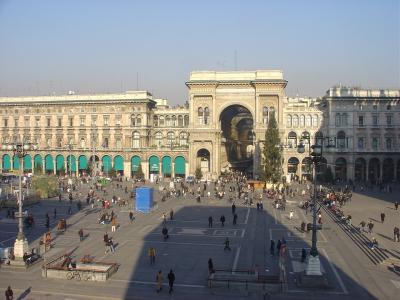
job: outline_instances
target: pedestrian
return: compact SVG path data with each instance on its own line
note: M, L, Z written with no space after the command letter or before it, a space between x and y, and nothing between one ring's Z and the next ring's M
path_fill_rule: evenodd
M164 226L162 230L163 238L164 236L164 241L166 241L169 237L168 233L168 229Z
M54 219L56 219L57 215L57 211L55 207L54 209Z
M233 215L233 225L236 225L237 223L237 219L238 217L236 213Z
M232 214L235 214L236 208L235 203L233 203L232 206Z
M72 209L70 205L67 212L69 216L70 215L72 214Z
M289 219L292 220L294 213L293 209L292 209L289 214Z
M46 213L46 220L45 225L47 229L49 229L50 223L50 219L48 213Z
M225 247L224 245L224 251L227 250L231 251L229 238L227 237L224 243Z
M398 205L399 205L397 200L394 204L395 208L395 210L398 210Z
M281 245L281 240L278 239L277 245L276 246L278 254L279 255L281 247L282 243Z
M362 220L359 225L360 227L360 231L363 232L365 231L365 228L366 224L364 220Z
M208 221L208 227L211 228L213 227L213 220L212 216L209 216Z
M223 215L222 214L220 218L221 226L222 227L224 227L225 220L225 216Z
M150 265L153 265L155 262L156 251L154 247L150 247L148 251L148 255L150 260Z
M171 209L170 214L170 220L173 220L174 213L173 209Z
M115 233L116 229L117 222L116 219L115 215L112 219L111 224L112 222L112 226L111 229L113 233L114 231Z
M380 215L381 219L381 223L384 223L385 217L385 213L382 212Z
M5 294L6 300L13 300L13 291L9 285L7 289L5 292Z
M320 212L318 215L318 224L322 224L322 215Z
M159 270L156 276L157 292L157 293L161 291L162 289L163 279L163 275L161 270Z
M271 240L270 245L270 252L271 256L274 256L274 252L275 244L274 240Z
M162 216L163 220L163 224L165 227L167 219L165 211Z
M394 233L394 242L397 242L395 241L399 242L400 233L400 229L396 226L395 226L393 231Z
M373 230L374 224L371 220L370 220L367 225L368 227L369 233L371 234Z
M134 219L134 216L132 211L130 211L129 214L130 223L132 223Z
M108 243L108 245L110 249L110 251L114 253L115 252L115 248L112 238L109 238Z
M301 262L304 263L307 257L307 253L305 249L303 247L301 255Z
M83 235L83 229L81 228L78 232L78 234L81 242L82 241L83 241L84 236Z
M208 261L208 266L209 274L210 276L213 272L214 274L214 271L213 262L211 258L210 257Z
M168 277L169 289L169 294L171 294L173 290L173 285L175 280L175 276L172 270L173 269L171 269L167 276Z

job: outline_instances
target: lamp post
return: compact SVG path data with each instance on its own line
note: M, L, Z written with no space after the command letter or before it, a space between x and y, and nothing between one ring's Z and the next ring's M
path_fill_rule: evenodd
M96 141L95 143L96 137L96 124L93 123L92 126L92 140L93 146L92 163L92 180L93 188L95 188L96 180L96 158L95 154L96 148Z
M20 142L13 143L7 144L2 145L2 150L13 151L14 155L17 155L19 163L19 181L18 204L18 233L14 245L14 251L15 261L12 263L18 264L25 265L23 258L24 253L29 252L29 247L28 242L24 234L23 229L22 200L22 187L23 165L23 160L26 155L28 155L28 151L33 150L37 150L37 145L32 143L26 142L28 143Z
M72 160L71 153L73 146L70 142L67 146L69 151L69 174L71 180L72 177Z
M306 271L306 275L317 276L322 276L320 263L318 251L317 246L317 226L316 222L318 210L317 212L317 166L320 161L322 157L322 144L318 145L319 144L310 146L310 135L306 136L302 135L302 140L307 140L308 144L309 152L309 156L311 159L313 166L313 188L314 190L312 199L313 207L313 213L312 236L312 245L310 251L310 256L307 265ZM301 141L298 147L298 153L305 153L305 144Z

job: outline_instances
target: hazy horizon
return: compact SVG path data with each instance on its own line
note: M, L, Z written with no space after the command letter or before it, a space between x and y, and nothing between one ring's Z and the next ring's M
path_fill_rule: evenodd
M184 1L80 1L76 0L64 1L16 1L0 0L0 96L67 94L71 89L78 94L95 93L116 93L135 90L148 90L156 98L167 98L170 104L183 104L187 99L187 86L190 72L202 70L219 71L278 69L283 71L284 77L288 81L286 96L323 96L330 87L337 84L367 88L400 89L400 4L397 0L374 1L341 0L329 1L211 1L192 2Z

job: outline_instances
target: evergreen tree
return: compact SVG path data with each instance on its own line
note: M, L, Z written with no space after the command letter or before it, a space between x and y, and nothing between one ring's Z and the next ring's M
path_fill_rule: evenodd
M137 170L134 172L134 176L139 179L141 179L145 176L144 175L142 168L141 163L140 163Z
M202 172L200 167L197 167L195 171L195 176L197 180L198 178L198 180L202 178L203 176Z
M264 180L274 183L278 183L281 179L282 173L282 150L280 145L280 141L279 132L276 120L274 114L272 114L269 121L268 126L265 137L264 147L263 152L264 166L264 170L263 174Z

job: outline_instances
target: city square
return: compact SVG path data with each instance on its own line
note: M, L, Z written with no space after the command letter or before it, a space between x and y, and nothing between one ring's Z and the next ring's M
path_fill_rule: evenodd
M0 38L3 42L0 66L0 296L7 300L38 299L194 299L397 299L400 291L400 79L400 4L399 0L371 1L344 0L326 1L239 1L231 0L191 2L171 1L33 1L0 1Z

